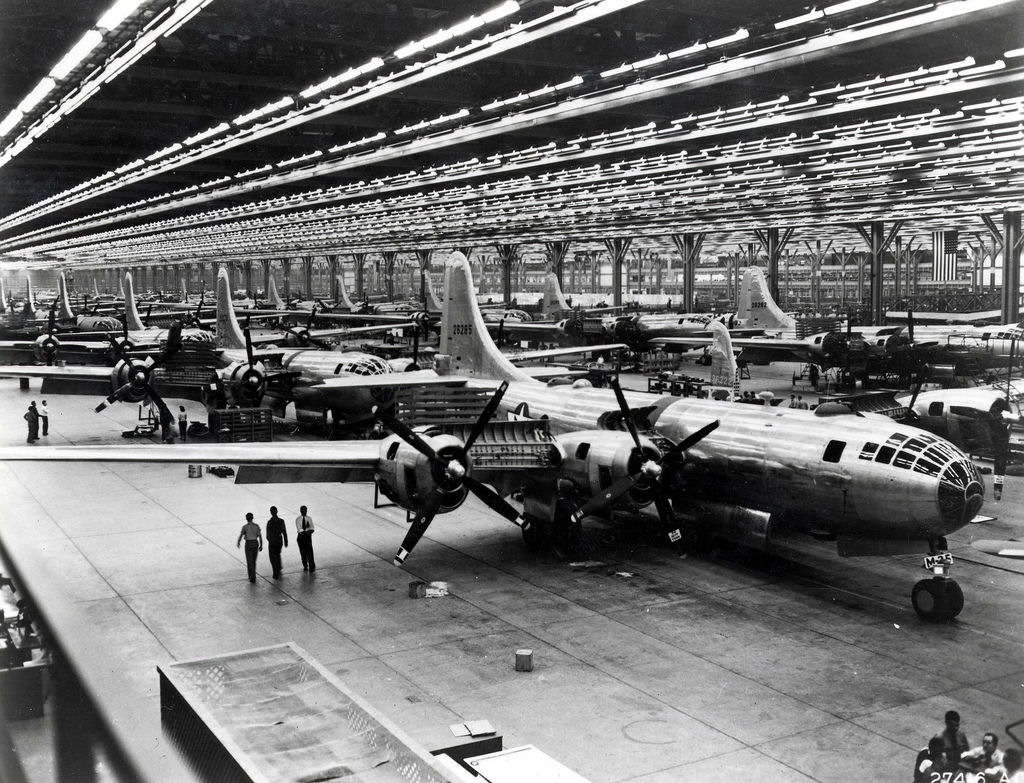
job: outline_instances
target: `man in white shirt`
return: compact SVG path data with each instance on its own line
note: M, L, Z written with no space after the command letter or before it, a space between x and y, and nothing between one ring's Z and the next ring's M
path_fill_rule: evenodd
M48 436L48 409L46 401L42 400L38 409L38 413L42 428L41 436Z
M998 736L990 732L984 735L981 746L963 753L960 759L961 766L975 772L987 770L1003 764L1003 753L998 748Z
M304 571L312 572L316 570L314 555L312 545L312 534L314 530L313 519L309 516L307 507L303 504L300 508L300 515L295 519L296 529L296 539Z

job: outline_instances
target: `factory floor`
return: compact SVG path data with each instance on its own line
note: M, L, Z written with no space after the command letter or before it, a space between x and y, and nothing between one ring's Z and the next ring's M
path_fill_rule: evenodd
M112 672L151 706L139 725L159 722L158 664L295 641L409 734L434 748L453 723L485 718L503 735L505 748L531 743L595 783L694 781L895 781L909 779L915 754L941 727L945 710L957 709L973 747L987 730L998 732L1024 717L1024 562L992 558L968 547L971 540L1024 534L1024 478L1009 477L1001 503L987 501L982 513L996 519L970 525L949 539L967 605L958 620L941 626L920 622L909 605L910 587L924 575L918 556L841 560L829 544L786 538L772 559L723 549L682 558L634 533L626 523L593 524L587 531L587 559L574 564L526 551L518 530L472 499L456 512L438 517L403 569L390 563L407 527L402 509L373 507L371 486L333 484L237 485L209 474L189 479L186 465L0 464L0 534L33 542L51 563L49 578L62 587L100 637ZM303 573L294 541L284 552L284 578L274 581L264 552L256 585L247 582L243 552L234 546L246 511L263 523L273 503L290 524L304 503L315 521L316 573ZM136 407L116 405L97 415L90 396L50 396L51 444L125 443L119 433L136 425ZM15 746L33 782L53 779L48 717L13 724ZM16 380L1 380L2 445L24 443L23 409L39 390L21 391ZM792 365L757 369L745 388L773 388L788 395ZM413 600L406 589L412 579L447 581L450 596ZM534 671L514 672L515 650L533 649ZM198 404L186 403L192 419L203 417Z

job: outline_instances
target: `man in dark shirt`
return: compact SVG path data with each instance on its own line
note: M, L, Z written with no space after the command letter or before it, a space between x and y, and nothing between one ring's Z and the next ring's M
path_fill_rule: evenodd
M282 542L284 547L288 547L288 540L285 522L282 518L278 517L278 510L276 506L270 506L271 517L266 524L266 537L269 547L269 558L272 566L274 579L281 579L281 556Z

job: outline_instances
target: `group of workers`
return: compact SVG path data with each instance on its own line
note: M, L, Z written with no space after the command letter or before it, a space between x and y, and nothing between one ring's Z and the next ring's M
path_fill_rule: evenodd
M274 579L280 579L282 566L281 555L282 547L288 547L288 535L284 520L279 517L277 506L271 506L269 510L271 515L266 524L266 540L269 547L269 556ZM248 577L251 584L256 582L256 563L259 552L263 550L263 534L259 525L253 521L254 516L250 511L246 516L246 522L242 527L235 546L240 548L244 540ZM312 517L308 513L308 507L303 505L295 520L296 534L295 538L299 549L303 571L314 572L316 568L312 543L314 528Z
M957 711L951 710L945 714L945 725L943 730L929 740L928 746L920 751L915 760L913 783L945 783L949 781L962 781L966 783L1024 783L1024 774L1021 751L1017 748L1008 748L1005 752L999 749L999 737L990 731L984 735L981 746L972 749L961 727L961 717Z

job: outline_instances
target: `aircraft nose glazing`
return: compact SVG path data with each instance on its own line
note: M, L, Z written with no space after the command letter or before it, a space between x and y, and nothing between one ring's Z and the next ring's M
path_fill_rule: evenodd
M967 458L961 458L948 465L940 476L938 495L940 511L944 522L953 530L968 523L980 510L983 504L984 490L975 466Z

